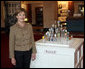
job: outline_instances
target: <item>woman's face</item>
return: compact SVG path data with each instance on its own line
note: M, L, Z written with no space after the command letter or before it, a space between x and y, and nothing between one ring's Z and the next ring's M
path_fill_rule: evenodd
M17 16L16 16L19 22L24 22L25 17L25 13L24 12L20 12L20 14L19 12Z

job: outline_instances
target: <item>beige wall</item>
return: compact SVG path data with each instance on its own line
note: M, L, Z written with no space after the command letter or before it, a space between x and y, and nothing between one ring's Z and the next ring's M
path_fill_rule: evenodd
M57 21L57 1L27 1L22 4L32 4L32 23L35 24L35 16L36 18L35 13L35 9L36 7L40 7L43 6L43 22L44 28L48 28L52 26L51 25L55 22L56 19ZM5 21L4 23L5 16L4 5L4 1L1 1L1 27L5 27ZM74 13L78 13L78 5L83 4L84 4L84 1L74 1ZM22 2L21 1L21 3L22 3Z
M37 22L35 20L36 19L35 17L37 16L35 15L35 9L36 7L43 7L43 25L44 25L44 28L48 28L51 27L52 24L55 22L55 20L57 20L57 1L25 1L25 2L23 2L23 4L31 4L32 5L32 24L35 24ZM22 3L22 2L21 2Z
M57 8L56 9L57 2L55 1L44 1L43 6L43 16L44 24L44 28L48 28L52 26L51 25L55 23L56 18L57 14L56 16L57 10L56 12Z
M5 12L4 1L1 1L1 28L5 28Z

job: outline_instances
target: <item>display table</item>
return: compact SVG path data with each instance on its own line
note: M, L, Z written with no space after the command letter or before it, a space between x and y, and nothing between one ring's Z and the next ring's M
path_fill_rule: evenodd
M70 40L67 42L67 43L63 41L63 43L59 40L55 41L57 42L45 41L42 39L36 42L36 50L37 48L36 60L32 61L31 59L31 63L30 68L83 68L83 45L84 39L82 38L74 38Z

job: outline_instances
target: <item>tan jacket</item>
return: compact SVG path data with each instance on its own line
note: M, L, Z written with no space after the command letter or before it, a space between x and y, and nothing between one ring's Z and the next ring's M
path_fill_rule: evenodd
M29 51L32 47L32 53L36 53L36 49L34 39L33 32L31 24L26 24L25 27L21 28L18 24L13 25L11 28L10 26L10 30L9 43L9 58L10 58L14 57L14 53L15 49L17 51Z

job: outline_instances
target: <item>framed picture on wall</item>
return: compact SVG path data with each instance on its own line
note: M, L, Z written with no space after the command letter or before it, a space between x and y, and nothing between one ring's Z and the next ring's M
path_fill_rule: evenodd
M80 12L83 16L84 14L84 5L79 5L78 8L79 14Z

